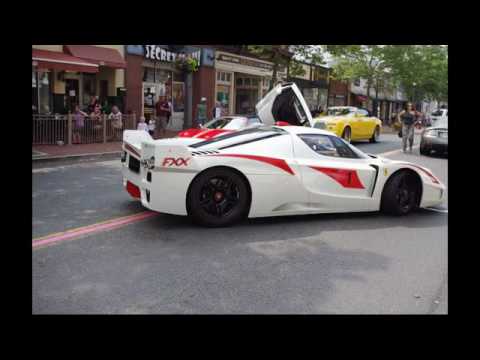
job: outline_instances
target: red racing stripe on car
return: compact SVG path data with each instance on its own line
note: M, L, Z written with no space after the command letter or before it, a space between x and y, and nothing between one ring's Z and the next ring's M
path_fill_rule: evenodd
M128 143L124 143L125 149L126 149L133 153L139 157L141 157L138 151L129 144Z
M440 181L431 173L427 170L419 166L412 164L408 163L404 163L402 164L407 165L418 169L425 173L432 181L433 183L440 184Z
M365 189L359 178L356 170L343 169L308 166L311 168L318 171L323 173L330 177L346 188Z
M231 157L242 158L264 162L279 168L291 174L291 175L295 175L293 171L286 162L285 160L281 159L268 157L251 155L237 154L213 154L208 156L218 156Z
M216 129L209 129L211 130L206 130L197 134L193 135L194 139L195 138L209 139L226 132L231 132L230 130Z

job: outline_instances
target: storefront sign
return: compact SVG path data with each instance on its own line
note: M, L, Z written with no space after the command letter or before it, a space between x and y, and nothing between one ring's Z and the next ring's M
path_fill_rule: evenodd
M144 56L144 50L143 45L127 45L126 50L128 54Z
M161 47L157 45L145 45L145 55L144 55L146 59L161 61L168 62L175 62L176 58L181 56L190 57L197 59L200 63L201 59L201 52L200 50L186 54L181 52L179 53L172 52Z
M253 60L223 54L219 54L217 58L217 60L236 64L248 66L255 67L267 70L268 71L272 71L274 67L270 64Z

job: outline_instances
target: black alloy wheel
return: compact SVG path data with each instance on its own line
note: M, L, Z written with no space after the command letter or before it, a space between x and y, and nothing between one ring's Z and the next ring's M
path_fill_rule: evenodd
M206 171L198 176L193 182L190 189L187 200L188 213L192 216L193 220L199 224L214 227L228 226L239 220L247 215L250 203L250 196L247 184L243 178L236 172L225 168L215 168Z
M382 195L381 206L381 210L387 214L396 215L406 215L417 207L418 199L420 192L417 181L411 173L403 171L392 177L386 184Z

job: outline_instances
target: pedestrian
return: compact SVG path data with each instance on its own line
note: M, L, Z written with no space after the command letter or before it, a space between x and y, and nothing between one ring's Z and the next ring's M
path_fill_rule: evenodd
M81 133L83 130L85 126L85 117L88 116L86 113L80 110L80 106L76 103L75 108L73 115L74 124L73 137L73 143L76 144L80 144L81 142Z
M171 113L171 109L169 103L169 102L166 97L161 97L158 101L155 106L156 116L158 122L158 126L160 130L160 136L163 137L165 136L167 123L168 123Z
M197 106L197 123L199 126L200 128L207 120L207 110L206 103L207 99L204 97L202 97L200 102Z
M90 120L93 125L94 134L94 138L97 142L101 132L101 131L103 127L102 116L100 104L99 105L98 101L94 107L94 111L90 114Z
M148 123L148 131L151 137L154 138L155 134L156 125L155 118L153 117L151 117Z
M140 130L149 132L148 126L146 122L145 121L145 117L143 116L141 116L137 125L137 130Z
M405 153L407 150L407 140L409 147L409 151L411 154L414 141L414 132L415 126L417 122L417 117L416 112L412 104L413 103L408 102L406 106L405 110L401 111L398 116L398 119L401 124L401 132L403 143L403 152Z
M215 105L212 111L212 117L213 119L220 118L222 114L222 108L220 104L221 103L217 101L216 100Z
M107 99L106 98L103 102L102 108L102 112L106 114L108 114L112 112L113 108L114 107L110 107L110 104L109 104Z
M87 112L90 114L94 112L95 108L95 107L98 103L96 96L91 96L90 101L90 103L87 108Z
M173 106L170 95L169 97L168 95L167 100L167 105L166 103L167 111L167 125L168 125L172 114L173 108Z
M108 117L109 120L111 120L111 123L113 135L113 139L117 139L119 134L120 135L121 135L123 127L122 118L122 114L119 110L118 106L114 105L111 110L111 112Z

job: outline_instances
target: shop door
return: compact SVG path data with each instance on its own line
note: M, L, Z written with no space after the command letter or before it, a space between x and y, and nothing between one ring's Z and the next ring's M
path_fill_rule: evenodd
M102 105L108 96L108 80L100 80L99 99Z
M143 83L143 115L147 122L153 117L154 113L154 109L155 105L158 100L158 92L159 94L158 84L152 83Z
M172 114L168 128L174 130L180 130L183 128L185 105L185 87L183 82L173 82L172 87L172 104L173 110Z
M76 103L77 104L79 104L79 83L78 79L67 79L65 80L66 92L66 101L67 111L74 111Z

